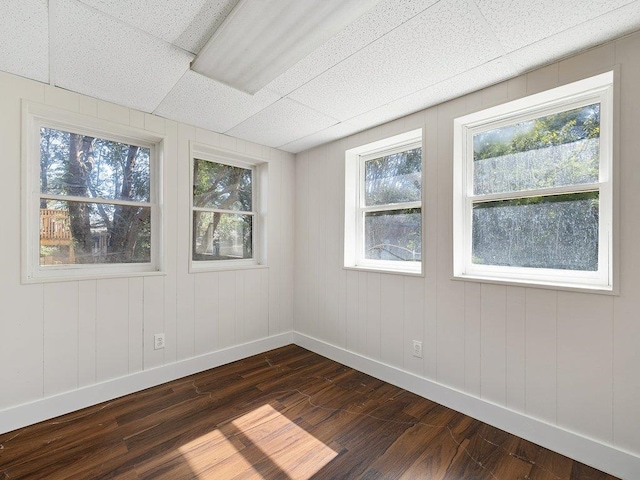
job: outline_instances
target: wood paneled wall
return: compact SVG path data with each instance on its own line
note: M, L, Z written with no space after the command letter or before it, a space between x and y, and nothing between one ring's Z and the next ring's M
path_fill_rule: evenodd
M640 34L635 34L510 80L339 141L296 155L296 186L295 330L343 349L416 374L468 394L640 456L640 272L638 194L640 187L638 116L640 109ZM452 189L453 121L455 117L612 69L619 68L616 192L616 249L618 253L619 296L452 280ZM427 234L424 239L425 277L418 277L344 270L342 260L345 150L423 126L425 136L426 202L424 208ZM423 340L424 359L412 357L411 341Z
M178 361L292 330L293 322L293 253L294 156L290 154L108 103L0 72L0 144L2 148L0 202L4 207L0 245L0 411L19 405L156 367L170 365ZM165 245L166 275L62 282L25 285L20 283L21 221L21 99L38 102L163 134L165 138L163 215L165 222ZM189 144L191 140L260 158L268 163L267 222L268 268L261 268L189 274L188 269L190 218ZM153 350L153 334L166 333L166 349Z

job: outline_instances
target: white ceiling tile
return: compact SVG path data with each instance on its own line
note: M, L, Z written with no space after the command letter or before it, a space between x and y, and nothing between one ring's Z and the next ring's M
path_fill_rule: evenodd
M508 78L516 75L515 69L508 60L501 58L497 59L422 90L413 93L388 104L347 120L349 125L357 126L361 129L369 128L401 117L413 112L419 111L424 109L487 87Z
M280 99L279 95L265 88L253 96L210 79L195 72L188 70L164 99L154 113L186 123L196 125L218 132L224 132L264 109L264 108Z
M467 0L443 0L380 39L292 93L289 97L333 117L344 120L386 104L501 56L502 51L483 21L478 18L478 10L470 6Z
M303 137L284 145L279 146L278 148L287 152L296 153L312 148L319 145L343 138L362 130L362 127L351 125L345 122L341 122L307 136Z
M640 29L640 1L636 1L623 7L540 41L511 53L507 56L517 68L519 73L525 72L611 40Z
M492 29L507 52L512 51L546 38L552 35L609 12L634 1L635 0L611 0L597 1L571 0L474 0Z
M48 83L49 77L48 44L48 0L3 0L0 4L0 70L6 71L22 76Z
M82 2L148 33L193 53L197 53L238 2L238 0L182 0L178 1L156 0L137 0L124 2L120 0L82 0Z
M120 22L74 0L58 0L54 22L56 28L55 41L52 46L53 80L56 85L91 96L148 112L153 111L189 67L193 55Z
M439 0L383 0L367 13L359 18L280 76L267 86L271 89L283 95L288 94L361 49L404 23L437 2Z
M289 99L283 98L225 133L233 136L272 147L278 147L326 128L339 121Z

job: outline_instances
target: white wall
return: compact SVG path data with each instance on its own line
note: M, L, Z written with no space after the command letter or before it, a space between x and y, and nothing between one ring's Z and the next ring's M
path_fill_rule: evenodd
M133 376L156 367L167 367L204 355L291 331L293 323L293 229L294 157L290 154L90 98L0 72L0 132L2 185L0 191L0 330L0 432L6 425L15 427L13 408L63 394L84 391L86 387ZM22 285L20 281L21 223L21 152L21 99L26 99L141 128L166 135L164 202L166 237L166 275ZM189 144L191 140L259 157L268 162L269 177L267 209L268 268L189 274L188 267L190 220ZM153 350L153 333L166 333L166 349ZM108 386L92 397L96 402L111 394ZM50 414L61 413L64 407L50 409Z
M640 185L638 116L640 112L640 34L635 34L508 81L336 142L296 155L295 331L346 352L360 355L465 393L471 396L559 427L640 457L640 225L637 200ZM618 210L619 244L619 296L476 283L452 280L452 174L453 118L620 66L620 102ZM426 204L425 208L425 278L343 270L342 261L345 150L419 127L425 131ZM411 340L423 340L424 359L417 359L411 355ZM634 466L640 475L640 462Z

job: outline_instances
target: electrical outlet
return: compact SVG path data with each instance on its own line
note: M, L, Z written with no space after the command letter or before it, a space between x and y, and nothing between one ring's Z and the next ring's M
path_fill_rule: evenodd
M165 348L165 335L164 333L154 334L154 349L161 349Z
M413 356L418 358L422 358L423 357L422 348L422 342L417 340L413 340Z

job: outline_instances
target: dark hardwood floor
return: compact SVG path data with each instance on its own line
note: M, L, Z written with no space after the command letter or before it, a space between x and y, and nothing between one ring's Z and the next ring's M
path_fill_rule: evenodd
M292 345L172 382L49 421L0 435L0 479L247 479L254 478L277 479L508 479L550 480L567 479L595 480L615 478L442 406L303 349Z

